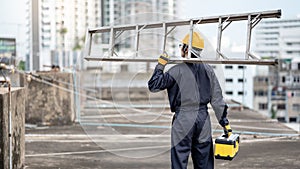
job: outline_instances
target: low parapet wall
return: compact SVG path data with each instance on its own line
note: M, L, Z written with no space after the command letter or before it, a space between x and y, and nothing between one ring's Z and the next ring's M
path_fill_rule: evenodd
M73 78L71 73L53 72L41 72L37 74L39 78L32 78L32 81L27 81L25 85L27 90L26 109L26 123L48 125L65 125L72 124L75 119L74 103L73 86Z
M9 104L9 97L8 88L0 88L0 169L8 169L10 165L9 152L10 143L9 138L9 109L11 108L11 116L12 136L11 134L12 142L12 165L14 169L24 168L25 148L25 92L23 88L12 88L12 99L11 106Z

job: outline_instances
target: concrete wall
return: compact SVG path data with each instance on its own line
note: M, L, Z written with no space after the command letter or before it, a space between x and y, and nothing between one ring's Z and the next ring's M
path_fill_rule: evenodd
M24 163L25 153L25 100L24 95L25 97L25 92L23 88L12 88L12 102L11 106L12 128L12 160L13 168L18 169L24 167L25 161ZM8 169L9 167L9 113L8 88L0 88L0 169Z
M27 97L26 104L26 123L34 124L51 125L62 125L73 124L75 117L74 104L73 85L73 78L71 73L49 72L41 72L36 74L40 77L38 78L32 78L31 82L26 82L25 86L27 90L26 93Z

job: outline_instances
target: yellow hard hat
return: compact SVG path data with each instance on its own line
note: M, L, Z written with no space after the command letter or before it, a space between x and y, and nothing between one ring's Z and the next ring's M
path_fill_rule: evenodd
M193 47L200 49L204 49L204 40L200 35L199 33L195 32L193 32L192 44L192 48ZM187 45L189 44L189 40L190 34L187 34L182 41L182 43Z

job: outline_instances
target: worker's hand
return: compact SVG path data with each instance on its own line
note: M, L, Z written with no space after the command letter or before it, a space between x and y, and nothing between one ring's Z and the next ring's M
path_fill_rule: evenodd
M162 53L158 59L158 64L162 65L164 67L167 63L168 65L169 59L170 58L166 52L163 53L163 55Z
M224 129L224 131L225 137L229 138L228 137L232 134L232 130L229 124L227 124L227 125L223 127Z
M219 124L223 127L224 127L229 124L229 119L228 121L227 117L222 117L219 122Z

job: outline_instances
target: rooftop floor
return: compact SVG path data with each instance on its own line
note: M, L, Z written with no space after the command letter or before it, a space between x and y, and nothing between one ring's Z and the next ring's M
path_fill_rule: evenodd
M130 113L131 115L118 111L111 112L107 111L83 110L82 123L72 126L37 127L26 129L26 154L25 161L27 169L55 168L68 169L83 169L87 168L108 169L170 169L170 137L169 132L172 115L166 111L159 114L159 117L150 115ZM300 142L299 133L274 120L264 117L258 113L250 110L236 111L231 110L229 114L229 117L234 133L240 133L241 141L240 150L238 155L233 161L215 160L215 168L239 169L269 168L277 169L282 168L297 169L300 165ZM217 127L216 118L212 116L213 136L215 138L221 134L221 127ZM145 120L144 123L135 124L134 120ZM188 168L192 168L192 162L190 158ZM146 119L152 119L151 123ZM105 116L105 120L100 118Z

